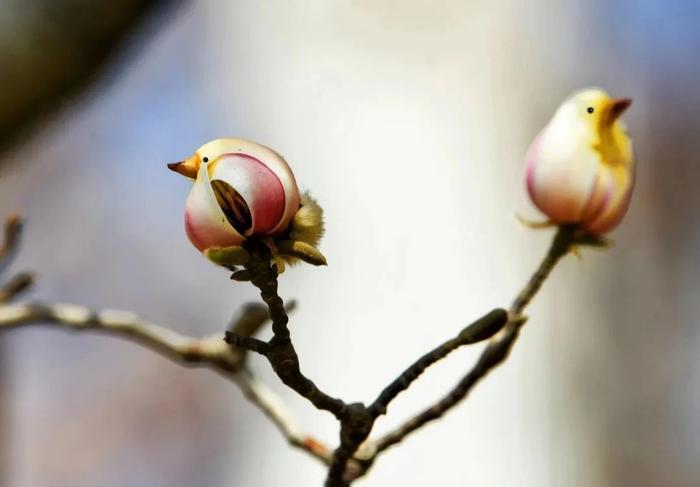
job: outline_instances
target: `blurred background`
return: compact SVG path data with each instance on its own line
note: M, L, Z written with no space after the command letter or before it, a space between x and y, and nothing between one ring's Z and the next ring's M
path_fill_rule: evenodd
M185 333L202 336L222 329L241 304L256 297L253 291L204 261L183 235L182 213L189 182L167 171L164 164L185 157L210 138L237 135L277 148L291 164L302 187L311 190L326 210L328 232L321 246L331 265L322 269L300 266L282 276L281 295L300 300L290 326L306 372L329 393L351 400L369 400L410 361L492 307L507 305L540 260L552 234L519 227L513 213L538 217L524 194L522 157L534 136L569 92L592 85L635 100L626 118L638 155L638 180L629 215L613 236L617 244L607 252L587 250L559 266L529 311L530 319L509 361L480 384L463 405L382 457L360 485L525 486L700 486L700 325L700 191L700 88L700 6L694 1L483 1L357 0L353 1L115 2L2 0L0 15L0 213L18 210L29 220L23 249L13 269L33 269L40 279L31 297L127 310ZM289 447L233 385L210 372L184 369L129 342L34 327L0 336L0 486L320 486L325 473L317 463ZM447 390L474 361L478 348L461 351L433 369L394 405L374 430L384 432ZM331 444L336 443L336 423L282 387L263 361L252 359L253 369L284 397L305 428ZM386 346L400 334L400 346Z

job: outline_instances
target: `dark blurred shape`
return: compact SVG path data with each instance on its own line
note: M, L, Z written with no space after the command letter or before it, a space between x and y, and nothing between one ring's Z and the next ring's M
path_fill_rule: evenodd
M160 13L177 2L170 0L121 0L117 2L84 0L2 0L0 14L0 121L0 151L5 149L43 115L56 108L69 95L75 95L91 81L137 25L157 8Z
M0 386L5 394L0 397L0 443L4 445L9 445L11 440L11 434L10 427L11 423L10 410L10 404L6 397L8 396L7 391L11 389L8 385L10 376L10 372L8 371L9 361L6 357L6 352L4 344L0 341ZM9 470L10 460L9 455L3 453L0 457L0 485L4 485L3 481L7 471Z
M171 0L122 0L118 2L85 0L0 0L0 151L5 150L44 115L57 108L63 100L78 93L90 84L134 28L141 24L147 15L163 14L165 9L177 3ZM9 404L0 397L0 444L6 445L11 442ZM0 389L4 389L6 364L0 342ZM10 458L6 455L0 455L0 485L4 485L3 478Z
M6 218L0 241L0 274L9 265L17 251L20 243L23 226L23 221L18 214L14 214ZM0 445L11 445L11 426L10 405L7 398L11 396L6 392L10 388L4 385L7 381L7 373L8 365L3 348L3 342L0 343ZM9 301L16 295L27 289L33 282L32 276L27 273L15 274L8 282L0 281L0 305ZM9 455L0 455L0 485L5 485L3 480L4 472L8 471L9 465Z
M260 303L251 302L245 304L242 309L229 325L228 330L232 331L237 334L244 336L254 336L260 329L260 328L270 320L269 312L267 306ZM296 300L291 300L287 302L285 308L288 313L293 312L296 308Z

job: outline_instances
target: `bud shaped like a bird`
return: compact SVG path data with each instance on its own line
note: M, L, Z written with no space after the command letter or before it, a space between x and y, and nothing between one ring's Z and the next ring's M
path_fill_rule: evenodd
M212 140L201 147L187 160L169 165L170 169L196 180L186 202L185 223L187 235L194 246L201 251L214 247L224 247L241 245L250 237L275 236L288 230L291 220L300 208L300 198L294 175L285 160L278 154L269 148L247 140L228 138Z
M554 224L576 224L589 233L600 235L610 231L619 223L627 211L634 183L634 161L631 142L619 117L632 101L628 99L611 99L603 90L589 89L574 94L561 105L551 120L534 141L526 157L526 181L529 194L533 202Z

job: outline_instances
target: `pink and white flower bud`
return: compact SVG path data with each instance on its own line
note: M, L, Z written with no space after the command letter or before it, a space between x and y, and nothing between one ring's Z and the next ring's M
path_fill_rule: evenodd
M594 89L576 93L561 105L550 122L535 139L526 156L526 183L529 194L534 204L555 224L576 224L589 233L600 235L608 232L618 225L628 208L634 183L634 163L631 142L618 116L631 104L630 99L610 99L604 91Z
M213 246L224 247L243 244L248 238L278 235L288 229L291 220L300 206L299 192L293 173L284 159L271 149L250 141L239 139L217 139L200 147L194 155L185 161L169 165L171 169L196 180L186 202L185 219L186 232L193 245L202 252Z

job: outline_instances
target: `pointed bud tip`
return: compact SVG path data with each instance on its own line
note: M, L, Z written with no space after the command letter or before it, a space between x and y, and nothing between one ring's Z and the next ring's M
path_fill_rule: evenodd
M179 170L184 161L177 161L179 162L168 163L167 165L168 169L169 169L175 172L180 172L180 170Z
M632 98L618 98L611 100L611 114L612 120L614 120L621 116L632 103Z

